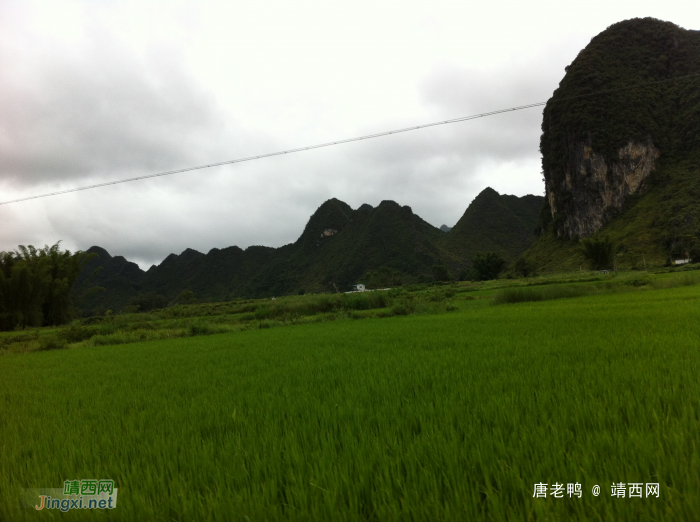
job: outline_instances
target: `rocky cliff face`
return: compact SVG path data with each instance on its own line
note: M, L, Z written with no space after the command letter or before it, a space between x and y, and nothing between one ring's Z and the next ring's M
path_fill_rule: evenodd
M555 232L559 237L578 238L591 236L622 209L629 195L636 193L642 188L644 180L651 174L660 155L650 138L645 144L631 140L618 150L617 158L607 159L600 153L595 151L589 143L579 142L571 145L569 166L561 177L551 176L546 185L546 193L552 217L561 216L556 222Z

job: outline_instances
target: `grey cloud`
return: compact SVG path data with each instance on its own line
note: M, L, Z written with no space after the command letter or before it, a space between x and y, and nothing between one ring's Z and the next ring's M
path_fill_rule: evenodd
M527 60L508 64L493 70L479 70L444 66L435 70L427 77L422 86L423 101L439 115L448 118L477 114L540 102L547 101L563 76L565 67L575 55L575 49L566 47ZM458 128L448 135L448 146L457 147L465 154L509 160L516 160L524 156L537 155L543 107L536 107L456 124Z
M345 153L345 157L362 165L364 169L381 171L383 181L391 184L429 178L437 182L451 182L455 176L473 176L483 162L517 162L539 158L539 142L542 107L527 109L385 137L355 146L356 155ZM477 114L547 100L564 74L563 67L570 58L562 51L559 55L541 57L530 62L507 66L491 71L471 70L454 66L443 66L432 71L427 75L420 88L423 103L430 111L423 121L405 120L384 123L385 128L395 128ZM367 129L368 134L380 129Z
M64 247L86 249L95 244L140 263L145 268L189 247L202 251L234 245L242 247L258 244L277 247L297 239L312 212L329 197L341 198L355 208L364 203L376 204L387 198L412 207L416 213L434 225L454 225L474 196L484 188L483 166L506 162L526 162L537 158L541 109L531 110L307 152L30 202L21 207L0 207L0 220L13 226L0 228L0 249L14 248L18 243L42 245L64 239ZM31 61L31 75L21 75L17 63L0 67L0 187L36 192L32 186L58 181L83 184L284 149L273 138L237 128L221 118L214 99L186 74L176 54L166 48L141 58L104 35L94 35L91 49L82 48L79 55L50 54ZM420 88L427 115L421 120L386 121L356 133L364 134L547 99L562 74L565 63L551 71L537 62L484 74L450 66L433 70ZM7 52L0 47L0 60L7 65ZM533 167L533 179L539 180L539 169Z
M97 174L104 176L136 171L143 172L187 166L205 154L224 132L224 124L218 113L213 98L203 91L184 73L175 53L164 48L143 59L107 35L92 34L90 45L81 47L81 55L39 49L38 56L9 56L10 49L0 49L0 140L0 179L25 186L48 181L75 180ZM28 64L32 68L28 73L21 70ZM38 50L26 50L29 55Z
M410 204L420 216L437 226L444 222L452 225L462 214L474 196L489 184L500 183L499 190L519 194L528 186L527 193L542 194L539 161L539 143L542 106L479 119L414 131L350 145L337 153L342 159L336 162L341 166L335 173L338 177L346 176L355 182L353 186L343 187L342 183L337 184L348 196L348 203L358 205L363 197L376 205L380 199L394 199L403 204ZM487 72L446 66L433 70L426 78L421 87L422 98L430 113L424 121L396 121L383 124L388 129L470 115L547 100L564 74L564 67L576 53L564 49L552 54ZM503 188L503 179L491 176L488 171L506 165L525 176L513 180L513 188ZM366 132L375 132L380 129L367 129Z

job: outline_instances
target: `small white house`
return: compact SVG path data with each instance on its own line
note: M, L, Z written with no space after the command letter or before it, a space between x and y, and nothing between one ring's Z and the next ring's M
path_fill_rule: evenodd
M362 292L366 291L365 285L363 284L357 284L352 286L352 291L358 292Z
M678 259L674 261L674 264L677 265L681 265L686 264L690 262L690 259L686 258L687 259Z

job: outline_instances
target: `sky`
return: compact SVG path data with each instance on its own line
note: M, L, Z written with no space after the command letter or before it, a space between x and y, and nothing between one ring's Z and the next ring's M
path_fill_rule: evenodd
M700 29L700 11L694 2L623 1L553 2L491 1L261 1L62 1L0 1L0 201L305 146L544 101L550 97L579 51L597 34L622 19L651 16L690 29ZM455 224L478 193L488 186L508 195L544 194L539 147L542 106L515 112L315 150L0 206L0 251L12 251L19 245L49 246L59 241L71 251L98 245L145 268L189 247L204 253L216 247L262 245L276 247L296 241L313 212L326 200L336 197L354 207L393 199L435 226Z

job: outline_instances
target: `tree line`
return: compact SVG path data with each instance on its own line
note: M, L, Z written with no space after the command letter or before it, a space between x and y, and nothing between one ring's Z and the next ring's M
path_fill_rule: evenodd
M60 241L54 245L40 248L21 245L14 252L0 252L0 330L9 330L27 327L52 326L67 323L75 317L74 302L74 285L86 262L95 255L79 251L72 253L68 250L60 250Z

